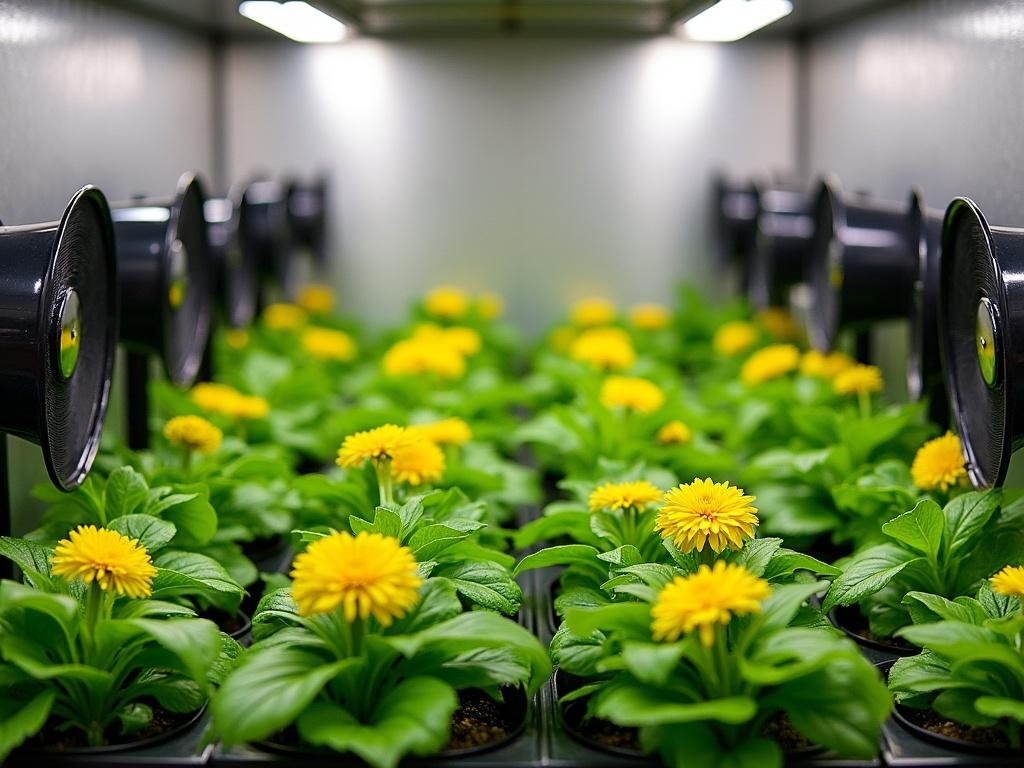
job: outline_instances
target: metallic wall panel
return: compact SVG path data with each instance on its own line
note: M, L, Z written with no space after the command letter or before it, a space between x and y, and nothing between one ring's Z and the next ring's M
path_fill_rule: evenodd
M45 221L58 217L74 191L89 182L98 185L112 201L138 194L171 195L179 174L188 168L208 173L213 170L213 103L211 50L206 38L86 0L1 0L0 13L0 220L10 223ZM32 483L46 481L39 449L12 439L11 463L16 533L32 526L37 510L28 497ZM122 398L115 390L107 426L117 422ZM120 379L124 367L119 365L114 374Z
M506 292L513 319L531 331L556 318L572 299L588 293L608 294L622 302L669 299L677 279L710 274L708 200L711 170L720 166L744 174L762 166L786 170L794 163L796 57L789 44L752 42L726 46L688 44L670 37L627 42L539 39L382 41L364 38L333 46L233 43L227 53L228 174L235 179L257 171L326 171L331 175L333 242L339 287L346 307L382 322L400 317L409 298L442 281ZM725 292L721 279L709 282L709 291Z

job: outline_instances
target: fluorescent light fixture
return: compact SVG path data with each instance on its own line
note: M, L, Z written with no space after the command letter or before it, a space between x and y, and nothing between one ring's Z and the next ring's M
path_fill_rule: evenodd
M285 3L274 0L247 0L239 4L239 13L244 16L298 42L309 43L329 43L341 41L346 35L347 27L343 22L300 0L289 0Z
M685 36L692 40L710 42L731 42L745 37L755 31L776 21L792 12L793 5L791 0L720 0L716 4L680 25L681 30Z

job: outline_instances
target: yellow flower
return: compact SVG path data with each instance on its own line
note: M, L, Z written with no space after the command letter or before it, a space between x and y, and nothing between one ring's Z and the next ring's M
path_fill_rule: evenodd
M303 309L293 304L283 303L274 303L269 305L264 309L262 318L265 326L272 330L296 330L306 322L307 316Z
M369 460L376 462L383 460L393 459L398 449L411 440L405 428L390 423L372 429L355 433L346 437L337 455L336 462L340 467L347 468L359 467Z
M96 583L103 591L111 591L134 598L146 598L152 594L152 581L157 572L146 549L136 540L130 539L118 532L89 526L80 526L57 544L52 561L52 573L68 580L81 579L87 583Z
M472 433L468 424L462 419L454 417L434 422L409 426L409 431L415 432L440 445L463 445L471 439Z
M549 338L550 346L556 351L561 353L567 351L572 343L576 336L576 330L571 326L559 326L554 329Z
M470 301L466 293L457 287L449 286L440 286L428 293L424 300L424 308L429 315L443 319L452 320L460 319L466 315L470 306Z
M702 480L695 478L692 483L680 485L664 494L655 527L664 538L670 538L680 552L701 551L707 543L717 554L728 548L738 551L742 548L745 540L752 539L758 522L757 511L751 504L756 497L745 495L743 489L725 483L715 483L709 478Z
M752 324L741 321L732 321L724 324L718 328L713 337L712 342L713 347L718 354L728 357L733 357L751 347L757 340L757 332Z
M608 300L601 298L588 298L576 302L571 308L570 317L573 324L580 327L587 327L605 325L614 321L616 314L615 306Z
M197 453L211 453L219 449L223 436L222 431L207 420L195 415L176 416L167 421L162 432L166 439L173 444Z
M600 394L601 403L609 409L620 407L635 411L644 414L654 412L663 405L665 398L663 391L655 384L645 379L619 376L611 376L604 381Z
M270 403L265 399L258 396L249 396L239 393L237 397L230 403L229 408L224 412L228 415L238 419L246 420L266 418L270 411Z
M686 577L678 576L662 589L651 611L653 636L655 640L673 642L696 629L700 632L701 643L707 648L713 645L716 625L726 626L733 617L761 612L761 601L769 597L771 590L768 582L753 575L742 566L718 559L713 566L701 565L696 573Z
M250 341L250 337L249 332L243 329L229 329L225 335L226 343L232 348L238 350L246 348Z
M326 328L310 327L302 334L302 343L305 351L313 357L322 360L350 361L356 356L356 346L352 338L345 332Z
M477 354L482 349L482 340L479 333L474 329L462 326L443 328L434 324L428 323L419 325L414 332L412 339L437 344L446 344L462 355L469 356Z
M440 447L434 442L414 432L407 431L408 439L397 445L392 456L391 473L395 480L413 485L419 485L440 480L445 470L445 457Z
M881 391L883 384L881 372L877 366L857 364L837 374L833 381L833 388L836 393L842 395L859 394L868 394Z
M800 358L800 354L796 346L785 344L767 346L753 354L745 361L741 370L741 379L748 387L783 376L797 368Z
M680 445L688 443L692 438L692 433L689 427L681 421L677 420L673 420L668 422L660 428L657 434L657 441L663 445Z
M630 312L630 323L639 330L652 331L664 329L668 325L671 318L671 313L665 306L655 303L646 303L633 306Z
M1024 598L1024 567L1016 566L1006 566L991 578L990 581L993 591L1008 597L1013 597Z
M504 301L502 296L496 293L488 292L477 297L476 304L477 313L482 319L491 320L498 318L504 313Z
M852 358L840 352L833 352L827 355L815 350L808 350L802 357L800 365L800 373L807 376L830 379L834 379L838 374L852 367L856 364Z
M645 508L660 498L663 493L649 481L633 481L616 483L608 482L600 485L590 494L589 501L590 511L627 509L632 508L639 510Z
M466 364L464 356L448 343L438 343L420 339L406 339L396 342L385 354L383 360L383 369L388 376L396 376L430 373L446 379L460 378L465 372Z
M959 438L950 431L944 435L928 441L917 451L911 467L911 474L915 485L922 490L928 491L938 489L946 493L950 488L965 484L967 480L967 473Z
M457 379L464 375L466 368L465 356L454 347L446 342L432 342L414 339L397 342L384 355L384 370L390 375L417 374L433 374L445 379Z
M319 315L330 313L334 306L335 296L331 287L321 284L311 284L302 289L298 299L299 306L310 314Z
M790 341L799 339L801 335L800 328L788 311L778 307L770 307L759 311L755 317L757 324L766 330L777 339Z
M624 370L633 365L636 355L629 335L621 329L612 327L586 329L569 344L568 353L572 359L589 364L602 370Z
M269 413L270 407L268 402L264 398L256 396L248 396L227 385L213 382L204 382L195 385L191 391L190 396L193 402L205 411L222 414L237 419L250 419L263 418Z
M422 581L417 572L418 565L412 552L393 538L364 531L354 537L346 532L338 532L312 542L305 551L296 557L291 574L293 580L292 595L302 616L330 613L341 606L345 622L352 623L357 619L365 620L372 615L382 626L390 626L394 620L403 617L418 601Z

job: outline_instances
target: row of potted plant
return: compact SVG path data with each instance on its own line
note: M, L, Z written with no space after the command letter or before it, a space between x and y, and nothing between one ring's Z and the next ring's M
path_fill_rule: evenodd
M321 751L347 753L386 768L408 755L450 754L503 741L522 726L531 699L552 675L559 722L583 743L631 758L653 753L671 765L774 765L811 756L874 759L895 700L902 720L1016 749L1024 710L1021 668L1021 506L993 492L968 492L957 437L939 434L917 405L887 405L880 370L839 355L802 351L796 326L778 310L751 317L743 305L713 308L688 289L675 309L642 304L622 318L607 301L585 301L532 349L498 320L500 301L443 287L424 297L406 323L376 337L333 313L331 293L313 286L294 304L269 305L254 328L221 332L216 340L217 377L186 392L155 384L154 448L141 453L109 443L84 487L67 496L39 489L48 507L38 528L22 539L0 539L0 554L17 563L24 580L0 585L0 751L131 743L172 732L209 709L207 735L229 753L243 744L296 758Z

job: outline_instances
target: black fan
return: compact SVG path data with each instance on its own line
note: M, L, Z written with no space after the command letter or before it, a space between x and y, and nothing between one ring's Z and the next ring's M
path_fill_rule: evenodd
M843 330L863 331L881 321L906 318L911 312L919 269L924 216L923 206L917 193L912 193L907 205L876 200L863 195L844 195L833 182L825 181L820 185L815 204L815 231L807 264L806 281L811 291L807 328L808 337L815 348L829 353L836 345Z
M943 427L948 427L950 418L949 401L942 372L938 314L940 279L940 264L943 212L924 207L919 256L919 262L912 303L909 312L909 338L907 368L907 386L910 399L916 402L927 398L931 420Z
M939 300L939 319L944 369L954 415L971 480L975 486L986 487L1002 483L1012 454L1024 437L1022 414L1024 392L1024 229L991 227L980 210L970 199L957 198L948 206L943 226Z
M150 356L158 356L170 381L179 386L189 386L196 378L208 337L211 319L210 266L207 228L204 217L204 193L198 180L193 174L184 174L172 199L140 200L114 207L112 214L117 239L118 275L121 294L121 340L128 349L128 441L132 448L140 449L147 446L149 436L147 388Z
M760 309L772 306L785 306L788 302L788 290L802 280L805 262L813 231L813 220L810 214L810 198L806 193L789 189L763 189L760 194L754 250L751 257L747 297L754 307Z
M115 352L117 317L117 288L114 238L107 201L98 189L86 186L71 199L60 221L42 224L0 227L0 434L0 492L0 534L9 534L10 517L5 434L11 434L40 444L49 477L57 487L68 492L83 482L96 455L108 402Z
M293 245L298 250L308 255L313 265L322 273L328 268L328 257L326 245L326 179L320 176L313 184L306 184L295 182L289 185L287 193L287 210Z
M254 181L247 188L247 194L249 214L244 224L243 235L246 241L254 250L262 279L273 281L284 298L291 300L296 296L299 277L296 260L292 258L292 236L289 225L287 192L283 185L273 181ZM264 298L261 290L260 299L263 304Z
M204 210L209 239L212 292L215 303L223 314L224 321L233 328L244 328L251 323L257 310L259 281L259 266L256 259L256 253L246 237L249 206L246 187L236 187L224 198L210 198L205 201Z
M741 291L747 290L750 261L755 244L760 192L755 182L736 183L719 174L714 180L712 217L715 231L718 264L722 267L735 268L739 271Z

